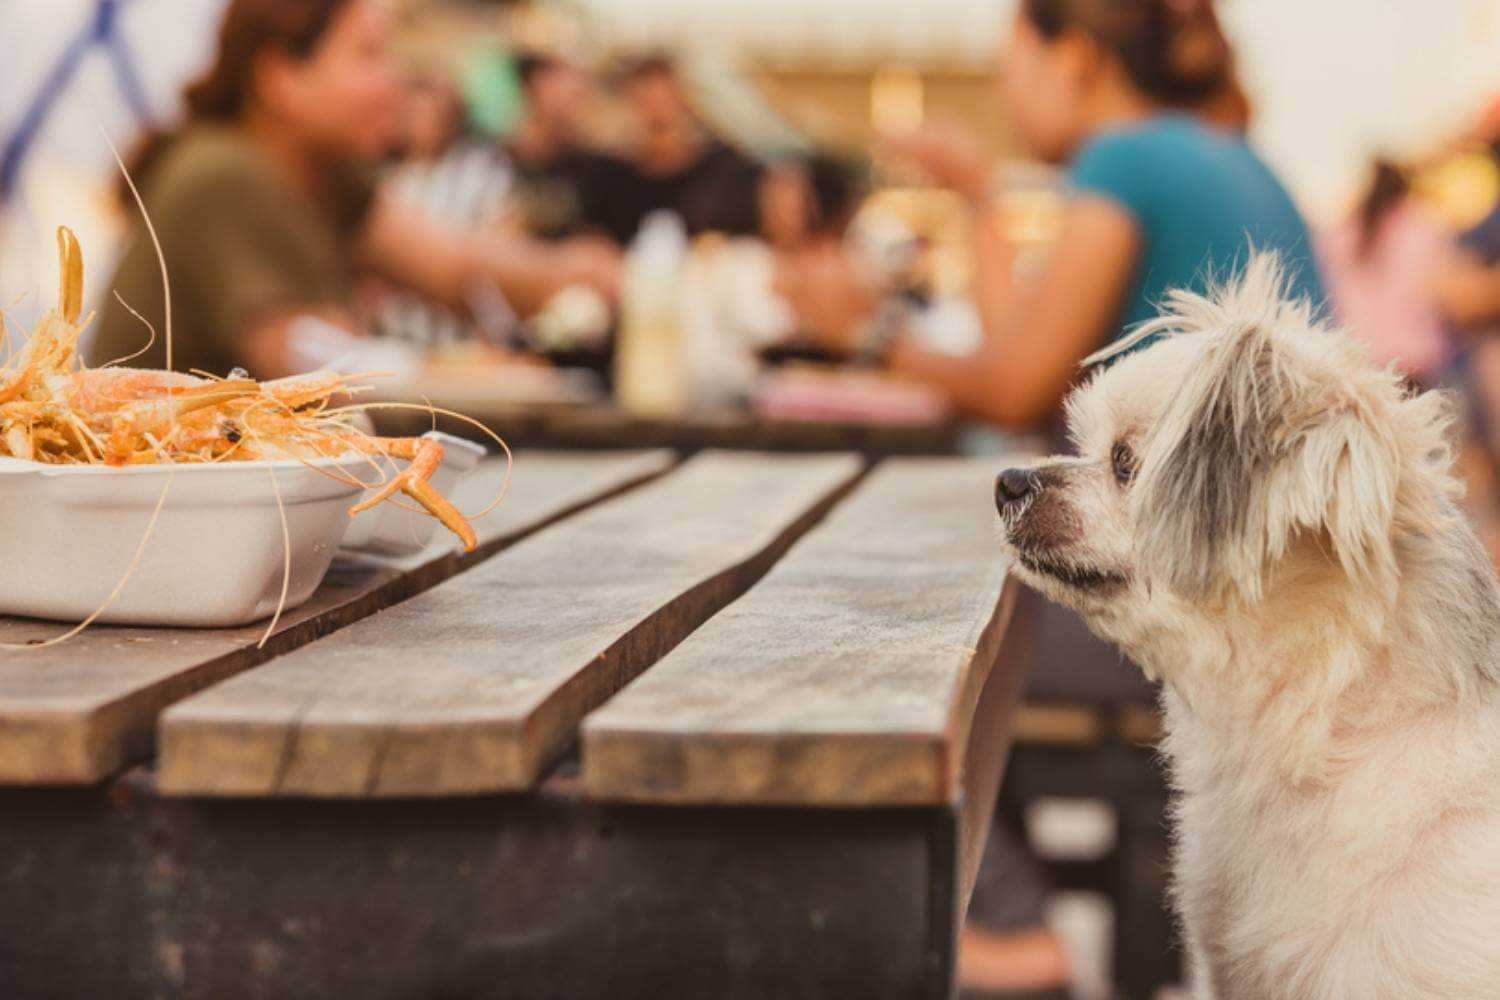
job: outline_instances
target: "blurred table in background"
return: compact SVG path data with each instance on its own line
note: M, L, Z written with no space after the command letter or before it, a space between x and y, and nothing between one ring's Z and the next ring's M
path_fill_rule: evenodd
M764 383L754 405L724 407L670 417L633 414L610 401L588 380L559 369L536 369L534 375L506 374L502 379L492 372L443 368L402 382L381 383L376 399L410 404L411 408L373 410L370 414L381 434L416 435L434 427L478 441L494 442L469 422L425 409L456 411L492 430L510 446L561 449L602 449L662 447L691 452L707 448L793 452L850 451L869 456L954 454L957 446L957 426L944 407L935 405L916 387L904 385L872 394L888 397L872 403L869 391L861 399L856 380L882 381L870 376L791 374Z
M874 456L954 454L957 444L956 428L951 422L873 423L758 418L747 410L685 415L679 418L652 418L635 415L611 404L543 406L494 402L484 406L470 405L462 411L494 431L512 447L541 447L553 449L598 449L664 447L689 452L710 448L791 452L848 451ZM433 427L434 417L418 410L376 412L373 416L380 433L396 435L419 434ZM488 440L471 425L440 414L435 417L437 428L480 441Z

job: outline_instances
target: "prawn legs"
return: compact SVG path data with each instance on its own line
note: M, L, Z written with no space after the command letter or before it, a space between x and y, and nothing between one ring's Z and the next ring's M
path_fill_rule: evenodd
M428 438L370 438L362 439L359 446L373 450L388 457L409 460L409 465L349 510L351 516L371 508L401 492L412 498L460 539L466 552L473 551L477 544L476 534L466 518L430 483L430 479L442 462L444 451L441 442Z

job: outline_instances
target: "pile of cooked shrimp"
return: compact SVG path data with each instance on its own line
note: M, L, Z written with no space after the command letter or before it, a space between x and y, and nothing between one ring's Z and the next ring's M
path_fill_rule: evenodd
M53 464L100 463L110 465L228 462L279 459L309 460L362 454L380 474L367 496L349 511L354 515L401 492L408 495L458 536L469 551L477 542L468 520L428 482L444 456L441 442L427 438L384 438L371 435L358 426L359 405L333 405L333 399L360 392L352 377L324 371L263 382L235 373L229 378L115 366L85 367L78 353L83 274L81 253L75 235L64 226L58 230L61 275L59 305L43 317L26 343L0 366L0 456ZM406 468L397 471L389 459L408 460Z

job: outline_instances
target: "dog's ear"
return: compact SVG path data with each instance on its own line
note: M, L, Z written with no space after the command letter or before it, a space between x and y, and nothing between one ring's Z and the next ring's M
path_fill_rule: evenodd
M1136 563L1144 578L1194 600L1221 600L1235 595L1252 602L1259 598L1265 574L1298 537L1314 538L1349 574L1393 585L1395 564L1391 536L1400 472L1400 452L1393 434L1376 419L1379 399L1362 397L1360 385L1345 368L1352 353L1329 350L1328 334L1314 329L1279 330L1271 314L1213 332L1192 372L1174 393L1147 446L1132 499L1138 549Z

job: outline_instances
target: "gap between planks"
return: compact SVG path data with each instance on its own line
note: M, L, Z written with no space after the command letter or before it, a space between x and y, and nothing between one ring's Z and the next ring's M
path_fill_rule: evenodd
M892 459L885 462L746 597L717 616L642 679L591 715L583 725L582 780L591 798L659 804L855 807L953 804L963 794L965 754L981 695L990 683L1016 689L1024 663L1001 661L1000 650L1014 609L1016 586L994 537L993 475L999 459ZM997 667L1009 673L992 681Z
M868 467L853 455L791 456L705 452L649 486L532 537L482 568L332 637L203 692L167 712L160 727L158 781L165 795L396 797L477 794L529 788L575 738L577 722L748 589L860 481Z

